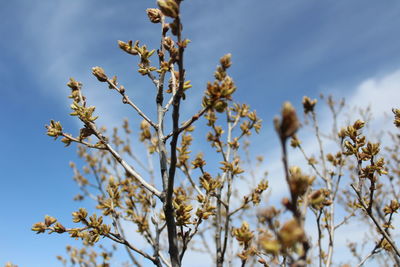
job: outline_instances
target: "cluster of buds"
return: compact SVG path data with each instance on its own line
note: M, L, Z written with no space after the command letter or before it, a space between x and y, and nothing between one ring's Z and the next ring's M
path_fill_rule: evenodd
M193 139L192 140L192 136L189 134L183 134L181 140L181 146L176 148L179 154L177 158L178 158L177 165L178 167L186 165L187 161L190 157L190 155L191 151L189 149Z
M377 173L380 175L386 174L388 173L386 170L384 158L379 158L377 161L372 163L373 164L368 165L363 168L361 168L360 176L358 177L363 178L367 178L375 181L374 174Z
M291 138L291 144L290 142L291 147L295 148L300 147L301 142L298 138L296 134L294 134Z
M107 192L109 196L109 198L105 199L100 199L98 204L96 208L102 210L103 215L107 216L111 214L115 213L115 209L121 207L121 205L122 207L120 194L118 186L114 181L112 177L109 179L109 183L107 188Z
M233 229L232 233L233 235L241 245L248 246L250 245L252 240L254 236L253 232L251 231L248 223L247 222L243 222L240 228L237 228Z
M348 137L355 143L361 143L363 146L365 143L365 137L363 136L361 136L361 134L360 130L365 126L365 122L361 120L357 120L354 124L340 130L338 134L338 137L342 139Z
M326 206L328 206L332 204L332 202L333 201L329 200L330 193L329 190L323 188L323 189L316 190L312 192L308 195L308 199L309 203L314 209L319 210Z
M146 75L153 71L154 71L158 68L151 66L150 65L150 57L154 54L155 50L154 49L149 51L146 45L140 46L139 45L139 41L137 41L133 44L132 40L129 40L127 43L119 40L118 43L119 47L124 51L129 54L134 55L139 55L140 57L139 69L138 72L143 75Z
M196 158L191 162L192 164L192 168L194 169L198 168L202 168L206 165L206 161L203 159L203 155L202 153L198 153L196 156Z
M400 205L398 201L396 200L391 200L390 204L385 206L383 209L383 212L386 214L392 214L396 212L397 212L400 207Z
M374 174L377 173L380 175L387 174L385 166L385 162L383 158L379 158L378 160L374 160L378 154L380 150L380 144L376 143L366 142L365 136L361 135L360 130L364 127L365 123L361 120L357 120L353 125L341 130L339 133L339 137L343 139L347 138L351 139L344 142L344 146L346 150L344 153L346 155L354 155L358 161L369 161L371 165L364 166L366 167L360 169L360 178L367 178L371 180L371 182L375 182Z
M208 111L205 116L204 116L207 121L207 126L214 126L216 121L217 121L217 117L215 112L212 110L208 110Z
M152 136L150 129L150 124L145 120L143 120L140 125L140 136L139 138L141 142L142 142L148 141L148 150L151 154L157 151L158 145L158 140L157 136Z
M314 111L314 108L317 102L317 99L315 99L311 100L309 97L305 96L304 95L302 103L303 105L304 113L307 114Z
M249 105L245 104L242 104L234 103L232 108L230 109L240 117L242 118L247 117L248 113L250 112L250 108Z
M73 78L70 78L70 80L67 84L67 85L71 90L71 95L68 97L71 98L76 102L79 103L81 101L80 96L79 90L80 91L82 87L82 83L77 81Z
M150 124L145 120L143 120L140 125L140 131L141 129L140 136L140 141L143 142L146 140L151 140Z
M343 166L345 164L345 160L341 152L338 152L334 155L330 153L326 155L326 157L327 161L331 163L332 165L336 167L339 166Z
M170 73L175 77L169 80L168 88L166 91L166 93L173 93L177 86L180 82L180 75L178 71L175 71ZM181 92L182 96L182 99L185 100L186 98L186 96L184 92L189 89L192 88L191 80L186 80L188 81L184 81L183 86L183 91ZM162 68L161 71L165 70L165 68ZM171 57L172 58L173 58L172 54Z
M309 175L303 174L300 168L296 166L292 166L289 171L290 177L289 182L289 186L292 193L296 198L304 195L315 179L315 177L310 177Z
M387 251L391 251L389 252L393 251L393 248L391 244L385 239L383 239L381 243L380 241L379 247L382 248Z
M232 94L236 91L236 87L231 77L227 75L226 71L231 65L231 54L227 54L220 59L220 66L218 66L215 75L216 80L212 83L209 82L207 85L207 89L202 103L204 107L211 107L209 108L218 112L224 112L227 106L227 101L232 100Z
M118 43L118 44L120 48L121 49L127 53L133 55L138 55L139 53L139 41L135 41L135 43L134 44L132 40L129 40L127 43L119 40Z
M191 212L193 208L192 205L188 204L189 200L187 196L186 191L181 187L179 187L175 189L174 188L174 192L175 196L173 200L173 204L175 211L176 220L176 224L179 226L184 226L192 223L190 219L191 219Z
M86 226L82 228L73 228L67 230L72 238L80 238L87 244L92 245L98 242L101 236L107 236L110 234L111 228L110 226L103 223L103 217L101 216L97 217L95 213L87 219L87 211L82 208L78 211L72 213L73 217L73 221L76 223L82 223Z
M207 137L207 141L210 142L212 147L217 147L218 149L222 149L220 147L220 142L221 142L220 138L224 132L223 128L220 126L215 126L213 127L214 133L210 132L208 132Z
M267 190L268 186L268 181L264 180L263 180L258 184L257 188L254 189L251 195L251 200L255 206L259 204L261 200L261 196L264 191Z
M345 155L349 156L350 155L354 155L358 156L359 150L359 149L365 145L366 141L365 136L362 136L360 131L364 126L365 124L366 123L360 120L357 120L354 124L340 130L339 134L338 134L340 138L344 139L347 137L351 140L346 140L344 143L345 149L346 147Z
M95 112L95 107L93 106L88 107L82 106L81 106L76 102L74 101L72 105L71 103L71 108L73 111L73 112L69 114L72 116L78 116L82 121L86 123L91 122L91 123L95 121L98 117L99 116L93 116L94 110Z
M86 209L85 208L81 208L77 211L72 213L73 218L73 222L76 223L82 222L86 222L86 220L88 213Z
M296 133L300 126L300 123L297 116L296 112L294 108L290 102L285 102L283 105L281 113L281 118L276 117L274 120L275 129L279 136L282 141L285 141Z
M75 166L71 167L74 169L74 174L73 179L80 187L84 187L90 184L89 183L89 182L87 178L81 174L82 173L78 171Z
M248 223L244 221L242 224L240 228L235 228L232 230L232 234L243 248L243 250L238 254L237 255L242 261L246 261L247 260L249 256L254 256L257 252L257 250L253 247L251 245L254 235L252 231L251 231Z
M176 63L179 59L179 49L178 47L172 38L168 36L167 36L163 38L163 44L162 42L163 47L169 54L169 58L168 62L164 61L163 60L160 64L160 69L157 71L160 73L168 71L170 71L171 67L171 63L172 64ZM178 44L183 45L185 48L190 41L191 40L186 39L182 42ZM169 91L167 92L172 92L173 79L170 79L169 84ZM179 80L179 72L174 72L175 76L175 80ZM160 58L164 59L164 55L160 50L159 53Z
M47 133L47 135L55 138L56 139L63 134L63 130L62 126L60 122L56 122L53 120L51 120L49 125L46 125Z
M262 120L258 118L255 111L251 112L248 112L247 114L247 118L250 120L243 121L240 126L241 131L242 129L242 134L240 135L250 135L251 133L251 129L255 128L254 129L258 134L261 128L261 122Z
M234 150L238 150L240 146L239 139L239 137L234 137L232 141L228 142L228 145Z
M196 215L198 218L198 222L200 222L200 220L206 220L211 216L215 214L215 211L216 207L212 205L208 197L206 197L202 195L198 195L197 198L198 202L201 203L201 207L199 207L196 211Z
M221 187L221 184L219 180L217 179L213 179L211 175L207 172L203 172L205 173L199 178L201 186L205 190L207 195L212 193L216 191L215 190Z
M392 109L393 112L395 116L394 123L396 127L400 128L400 109Z
M243 173L244 171L244 170L240 168L239 163L239 158L236 158L231 162L222 161L221 164L224 165L220 167L221 170L227 173L228 172L230 172L233 176L239 174Z
M360 149L362 149L362 153L359 154L361 160L366 161L371 159L379 153L380 149L380 144L378 143L374 143L368 142L365 146Z
M65 227L58 222L56 218L46 215L44 221L45 222L40 222L36 223L32 226L31 230L36 232L38 234L43 233L47 231L49 231L49 233L55 232L58 233L63 233L66 231Z
M137 228L137 232L142 234L148 232L148 231L150 228L147 216L143 216L139 215L134 212L132 217L132 221L136 224Z

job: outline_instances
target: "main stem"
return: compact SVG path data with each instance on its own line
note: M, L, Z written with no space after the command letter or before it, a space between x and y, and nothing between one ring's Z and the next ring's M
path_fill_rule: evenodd
M170 144L171 148L170 155L170 166L168 174L168 178L166 192L166 196L164 204L164 211L166 219L167 226L169 247L169 251L171 262L172 267L181 266L181 260L180 262L176 225L173 206L172 202L173 200L174 182L175 174L176 170L177 158L176 151L177 143L179 135L179 116L180 102L183 92L184 79L183 56L184 49L181 44L182 40L181 35L181 26L180 19L178 16L176 19L179 28L177 36L179 48L178 69L179 67L179 86L177 91L173 99L173 111L172 115L173 125L173 134L172 139ZM174 76L174 73L170 74Z

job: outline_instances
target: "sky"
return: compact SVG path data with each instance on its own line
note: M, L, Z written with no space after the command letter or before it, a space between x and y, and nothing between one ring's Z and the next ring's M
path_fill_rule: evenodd
M0 36L0 105L2 106L0 136L1 151L0 155L1 185L0 203L3 203L0 219L0 265L10 261L23 267L60 266L54 256L63 254L65 245L72 242L67 237L51 235L39 236L30 231L31 225L49 214L63 221L70 221L70 214L82 204L71 201L78 188L72 180L72 172L68 166L69 162L78 160L73 146L68 148L46 136L44 127L51 119L60 120L68 132L77 132L80 126L76 119L69 117L69 89L65 86L70 76L82 81L89 103L96 106L100 124L115 126L125 117L137 119L131 110L120 104L120 98L97 81L91 74L92 66L102 66L109 74L116 74L124 84L130 97L150 116L155 116L153 84L136 73L136 61L119 50L117 40L138 40L152 48L158 48L159 28L148 20L144 9L156 6L155 1L141 0L130 1L82 0L16 0L10 1L0 0ZM398 32L400 24L400 2L392 0L376 1L368 0L338 1L218 0L185 0L182 5L183 35L192 41L186 51L185 59L188 79L192 81L193 87L182 107L184 114L191 114L199 109L206 82L213 79L213 73L220 57L231 52L233 64L230 73L238 87L235 98L255 109L264 123L262 133L252 139L257 145L252 151L266 156L269 170L279 169L277 139L272 129L272 118L278 113L283 102L290 101L299 109L303 95L315 98L321 93L344 97L350 105L365 106L370 105L377 125L383 124L392 107L399 106L400 92L400 36ZM323 122L328 112L322 112L320 118ZM194 148L201 149L201 143Z

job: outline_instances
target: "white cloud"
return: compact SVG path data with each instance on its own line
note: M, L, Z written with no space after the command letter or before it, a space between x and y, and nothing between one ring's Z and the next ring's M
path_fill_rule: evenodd
M364 106L370 105L373 113L375 120L380 120L384 119L384 115L390 113L392 108L400 106L400 69L399 69L392 72L381 77L374 77L367 79L361 83L356 89L353 94L348 101L350 106Z

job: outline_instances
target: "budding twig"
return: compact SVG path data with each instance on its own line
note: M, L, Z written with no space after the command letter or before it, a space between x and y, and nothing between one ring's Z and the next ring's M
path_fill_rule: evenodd
M357 190L355 186L352 184L351 186L357 195L359 203L361 204L364 210L374 223L375 225L378 229L381 235L387 240L394 250L398 257L400 257L400 251L397 247L395 243L392 239L382 227L373 214L371 210L368 209L368 206L363 199L361 194L359 190Z

